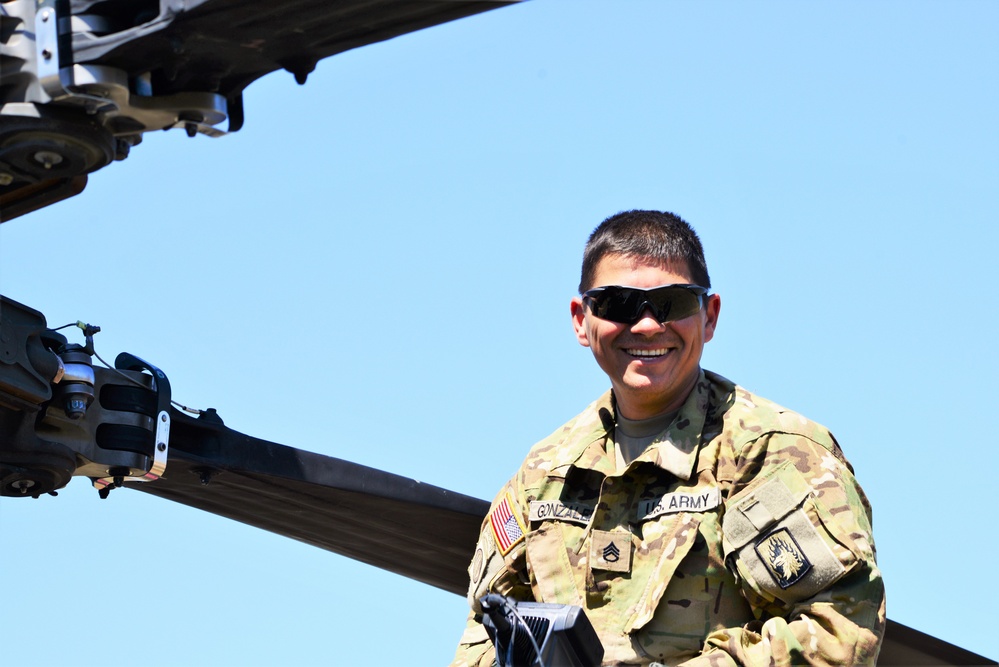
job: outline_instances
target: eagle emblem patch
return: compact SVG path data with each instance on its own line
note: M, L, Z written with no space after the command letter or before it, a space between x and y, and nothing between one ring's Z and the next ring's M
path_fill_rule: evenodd
M766 536L755 545L755 549L759 557L775 581L782 589L786 589L801 580L813 566L787 528L779 528Z
M509 495L506 495L500 503L490 512L489 519L496 543L502 555L506 556L509 551L524 538L526 530L519 516L512 509L513 505L510 501Z

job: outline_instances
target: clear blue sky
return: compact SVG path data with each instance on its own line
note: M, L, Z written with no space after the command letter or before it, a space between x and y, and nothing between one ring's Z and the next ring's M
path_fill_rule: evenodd
M702 365L830 427L842 445L873 505L879 560L887 581L889 618L996 659L995 415L999 200L999 4L988 2L610 2L535 0L323 60L303 88L281 71L247 89L245 129L217 140L171 132L151 134L127 159L95 174L83 195L0 226L0 292L46 313L51 327L82 319L101 326L96 348L107 359L128 350L167 372L178 402L217 409L228 425L251 435L384 469L478 497L491 498L529 448L606 389L606 379L571 334L569 308L584 238L605 216L630 207L663 208L684 216L700 231L723 312ZM54 498L0 500L0 662L10 665L446 665L464 624L465 600L314 548L143 494L123 491L104 501L81 479Z

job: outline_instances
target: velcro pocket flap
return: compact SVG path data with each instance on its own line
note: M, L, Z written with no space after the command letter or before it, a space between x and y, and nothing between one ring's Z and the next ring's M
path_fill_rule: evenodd
M740 548L757 536L768 527L776 523L796 509L810 493L807 483L795 469L791 462L784 462L776 468L760 483L749 488L738 494L728 501L724 518L724 528L723 547L726 555Z

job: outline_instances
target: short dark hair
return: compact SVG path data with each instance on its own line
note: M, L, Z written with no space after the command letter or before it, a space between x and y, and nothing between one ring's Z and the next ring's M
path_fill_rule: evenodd
M631 210L613 215L602 222L591 234L584 251L579 290L581 294L591 288L598 263L607 255L618 254L651 261L666 268L680 263L686 268L691 280L696 284L706 288L711 287L702 245L696 233L688 223L673 213L647 210Z

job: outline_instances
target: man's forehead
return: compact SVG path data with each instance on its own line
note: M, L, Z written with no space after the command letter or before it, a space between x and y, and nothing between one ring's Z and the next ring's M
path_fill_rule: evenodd
M591 287L598 287L613 284L620 284L619 277L626 274L640 274L644 273L650 276L660 274L664 281L658 284L679 283L688 283L692 282L690 271L685 261L681 259L667 261L663 261L657 258L631 254L609 253L600 259L596 265L594 273L594 283Z

